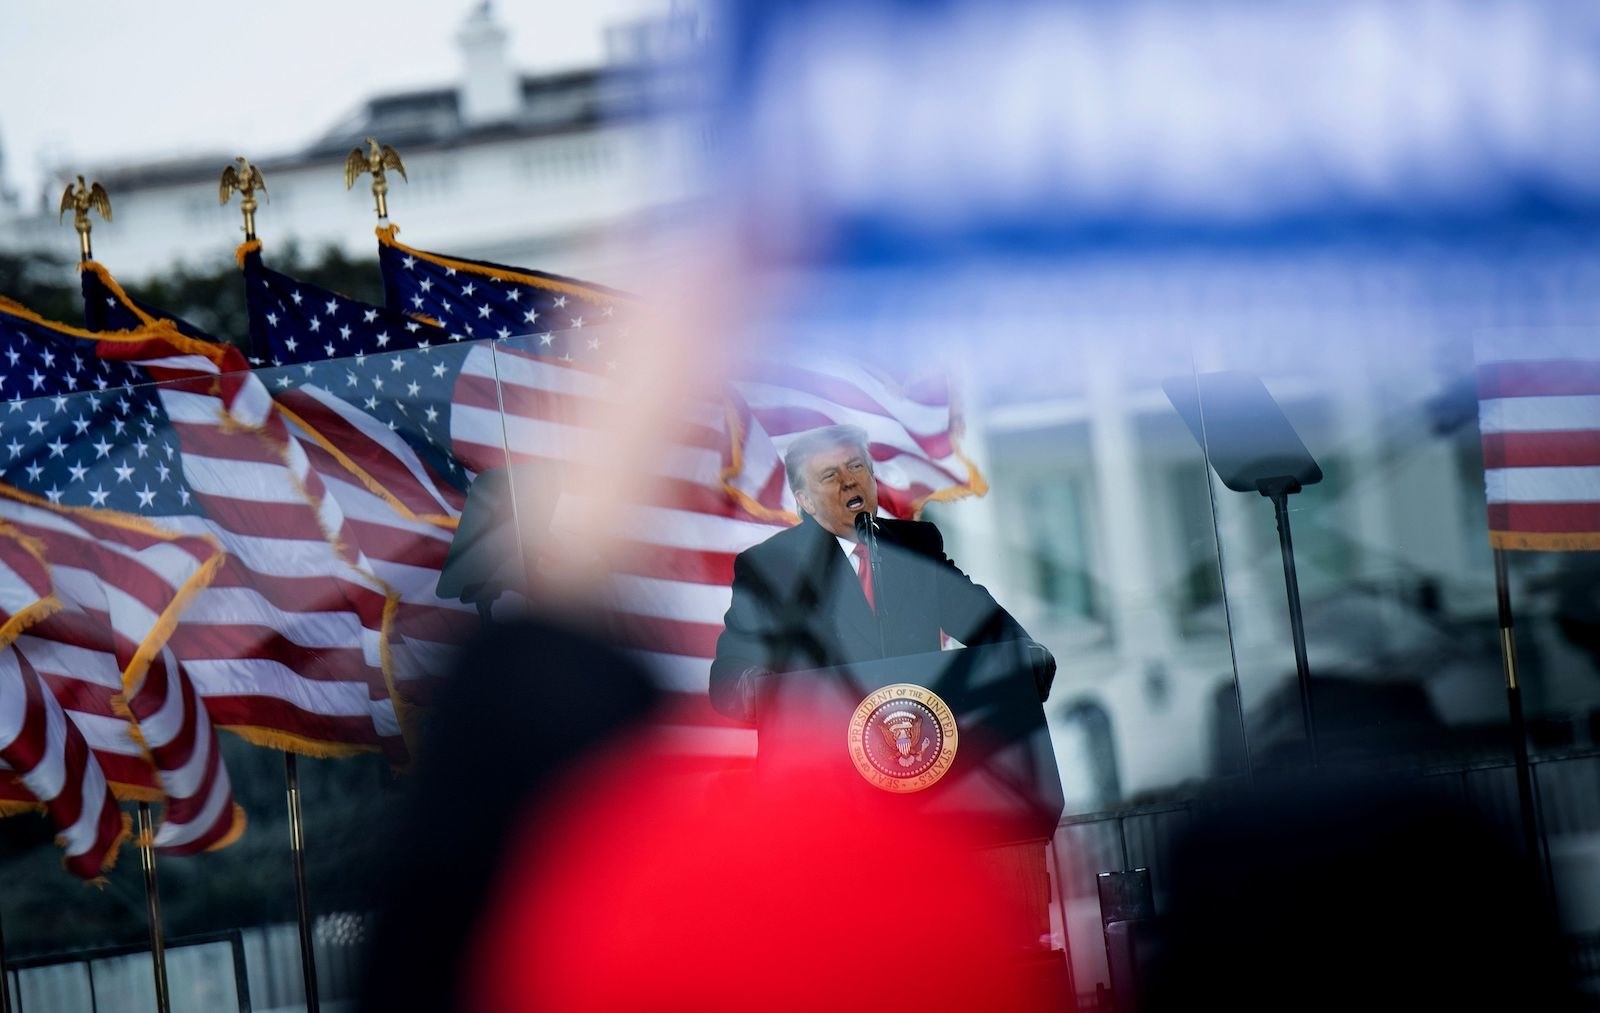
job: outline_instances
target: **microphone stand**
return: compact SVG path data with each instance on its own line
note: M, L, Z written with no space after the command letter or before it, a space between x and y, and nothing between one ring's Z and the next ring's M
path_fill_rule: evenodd
M880 556L876 526L867 510L855 514L854 523L858 541L867 546L868 554L868 562L874 594L874 611L877 624L881 657L888 657L884 629L885 607L881 577Z

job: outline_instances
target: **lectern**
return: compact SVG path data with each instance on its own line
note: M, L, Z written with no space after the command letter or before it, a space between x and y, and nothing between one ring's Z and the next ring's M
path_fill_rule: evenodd
M994 845L1051 839L1064 806L1061 781L1042 708L1021 641L884 659L835 668L773 675L760 710L757 770L792 772L801 769L836 784L861 804L883 803L927 819L960 821L963 833Z
M1023 641L928 653L772 676L760 709L756 773L820 779L835 787L840 804L913 827L928 821L958 833L979 846L979 861L1024 900L1039 936L1017 941L1022 973L1049 975L1066 997L1071 995L1070 972L1064 960L1049 950L1048 879L1044 856L1065 805L1060 776Z

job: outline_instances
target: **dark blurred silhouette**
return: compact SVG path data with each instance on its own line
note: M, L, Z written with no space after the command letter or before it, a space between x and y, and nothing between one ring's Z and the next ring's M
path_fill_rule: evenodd
M1369 760L1383 757L1420 756L1446 748L1456 740L1436 712L1424 685L1397 677L1384 678L1325 667L1311 681L1321 759L1332 762ZM1299 690L1290 671L1282 675L1278 685L1255 704L1247 715L1251 761L1257 771L1298 769L1308 762L1301 716ZM1213 714L1218 773L1244 773L1243 742L1239 734L1235 689L1230 683L1216 691Z
M358 1009L365 1011L453 1010L469 954L468 945L507 865L523 857L510 853L514 833L532 815L543 811L551 786L583 759L648 718L659 695L644 672L632 659L595 637L539 618L492 626L462 652L452 676L439 684L406 808L390 835L392 863L387 873Z
M1600 558L1594 553L1575 552L1562 555L1560 569L1554 574L1536 582L1538 588L1553 590L1555 595L1553 610L1556 623L1564 637L1572 644L1583 651L1596 669L1600 672Z
M1264 782L1200 816L1178 845L1167 876L1168 913L1160 923L1155 957L1144 970L1148 987L1141 1011L1158 1013L1215 1005L1231 1010L1479 1009L1556 1011L1580 1008L1557 924L1533 873L1507 835L1468 806L1415 786L1325 776Z

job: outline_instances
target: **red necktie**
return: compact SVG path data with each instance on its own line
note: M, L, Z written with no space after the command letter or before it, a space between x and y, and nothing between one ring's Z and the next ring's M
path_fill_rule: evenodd
M867 547L863 544L858 543L852 553L856 557L859 582L865 598L871 610L875 613L876 609L872 579L872 572Z

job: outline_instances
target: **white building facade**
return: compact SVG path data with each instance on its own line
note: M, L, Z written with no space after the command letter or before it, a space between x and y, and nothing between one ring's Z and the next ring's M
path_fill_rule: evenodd
M375 97L299 151L285 153L245 151L137 165L61 166L50 199L78 172L108 188L115 214L114 224L95 223L95 255L121 277L137 282L182 264L197 268L224 263L242 238L238 206L218 204L218 178L240 153L262 168L268 193L257 214L258 234L268 248L293 241L306 253L334 245L351 257L375 257L374 208L367 176L348 191L342 186L345 157L369 136L401 152L407 178L390 171L390 216L410 243L459 255L522 264L583 277L625 279L659 255L640 226L679 213L697 198L692 184L706 133L686 104L663 109L660 96L671 92L674 68L663 56L684 53L696 38L696 21L689 15L618 25L607 34L612 60L600 68L526 77L506 60L506 35L486 5L474 9L457 35L463 72L459 85ZM0 247L16 252L71 250L70 233L51 208L0 205Z

